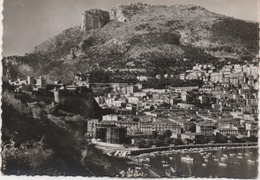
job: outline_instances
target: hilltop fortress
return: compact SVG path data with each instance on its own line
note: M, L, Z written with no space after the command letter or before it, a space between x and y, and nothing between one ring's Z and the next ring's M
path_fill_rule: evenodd
M126 22L129 20L125 16L122 10L123 5L118 5L118 6L114 8L109 12L98 9L94 9L86 11L82 14L81 31L87 31L101 28L105 25L112 20L116 20L122 22Z
M86 11L82 14L81 31L87 31L101 28L105 25L111 20L115 19L122 22L126 22L128 20L124 16L121 10L122 5L120 5L112 9L110 13L109 12L98 9L94 9Z
M179 5L165 6L161 5L161 6L150 5L142 3L135 3L126 5L120 4L116 7L112 8L110 12L105 11L97 9L94 9L86 11L82 14L81 30L84 31L92 30L101 28L109 22L113 20L125 23L129 22L133 22L149 20L157 20L167 18L178 20L185 18L211 17L215 17L216 14L205 9L199 6L189 5Z

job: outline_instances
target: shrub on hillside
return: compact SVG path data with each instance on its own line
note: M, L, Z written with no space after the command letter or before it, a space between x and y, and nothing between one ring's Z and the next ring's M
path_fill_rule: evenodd
M15 167L20 166L24 168L22 169L30 169L34 170L41 167L47 161L51 158L54 153L52 149L46 148L46 146L41 142L29 141L25 143L22 143L19 147L15 147L15 144L6 144L2 146L2 156L3 164L2 171L8 173L8 171L12 170L13 171ZM19 169L16 169L18 174ZM15 165L13 163L17 164L14 166Z

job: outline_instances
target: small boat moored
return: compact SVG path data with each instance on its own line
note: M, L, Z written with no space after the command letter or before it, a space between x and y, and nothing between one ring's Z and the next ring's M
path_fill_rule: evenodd
M219 162L219 166L223 167L227 167L227 165L228 164L224 163Z

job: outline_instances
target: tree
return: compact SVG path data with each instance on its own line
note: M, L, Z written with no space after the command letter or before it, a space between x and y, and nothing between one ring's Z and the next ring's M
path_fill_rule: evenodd
M204 143L203 139L199 138L195 138L194 140L195 144L204 144Z
M191 126L188 130L188 131L192 132L196 132L196 125Z
M163 134L164 138L170 138L172 134L172 131L170 130L166 130Z
M90 74L90 82L93 82L106 83L110 82L110 78L111 74L110 72L106 72L102 70L94 70L96 71L92 71Z
M242 141L240 139L233 135L232 136L231 134L230 139L232 142L233 143L240 143Z
M218 143L227 143L228 138L227 137L222 135L219 133L217 133L216 136L216 138L215 142Z
M254 142L258 142L258 138L254 136L251 136L247 138L249 140L247 141Z
M153 142L154 145L156 145L156 147L163 146L163 142L162 141L158 139L154 139Z
M151 139L146 139L145 143L145 147L149 148L150 147L152 146L153 142Z
M144 139L138 139L136 142L136 146L139 148L144 148L146 143Z
M156 131L152 131L151 138L153 139L157 139L158 135L158 132Z
M177 145L183 145L186 144L182 141L184 140L178 139L174 139L174 144Z
M186 144L192 144L193 142L193 140L188 138L187 138L184 140L188 143Z

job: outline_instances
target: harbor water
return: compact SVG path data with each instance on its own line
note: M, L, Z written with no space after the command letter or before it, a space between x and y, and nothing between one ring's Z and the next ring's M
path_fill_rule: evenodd
M164 155L163 153L156 155L150 154L152 155L147 158L142 163L148 164L151 168L155 169L165 174L165 177L188 177L221 178L233 178L246 179L257 178L258 174L258 147L250 147L248 148L235 148L211 149L207 150L203 149L185 150L178 150L171 154Z

